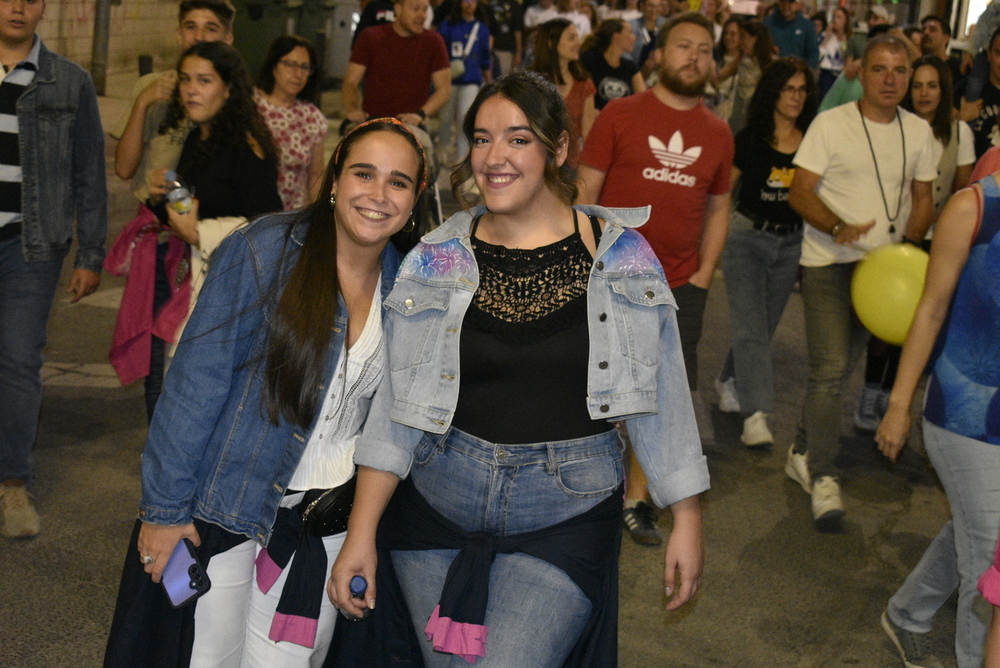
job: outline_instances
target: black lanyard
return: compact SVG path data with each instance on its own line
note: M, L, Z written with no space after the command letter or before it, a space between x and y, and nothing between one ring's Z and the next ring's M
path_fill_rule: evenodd
M896 118L899 125L902 143L903 156L901 182L897 202L897 207L895 215L890 215L877 160L860 103L857 104L875 168L880 191L886 216L890 223L895 222L899 215L901 207L902 195L906 179L906 155L905 134L903 130L901 117L898 108L896 110Z

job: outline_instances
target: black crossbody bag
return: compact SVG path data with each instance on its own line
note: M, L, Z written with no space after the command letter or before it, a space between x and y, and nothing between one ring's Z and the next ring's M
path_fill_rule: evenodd
M337 487L329 489L311 489L306 491L299 506L299 510L302 517L304 530L317 537L325 537L346 531L348 520L353 503L356 486L356 475L348 481Z

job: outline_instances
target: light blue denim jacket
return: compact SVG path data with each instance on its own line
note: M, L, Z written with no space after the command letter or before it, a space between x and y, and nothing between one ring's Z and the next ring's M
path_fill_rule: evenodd
M74 267L100 272L105 253L104 245L107 233L107 198L104 139L94 85L89 74L73 62L47 49L42 42L37 73L16 103L22 176L22 251L26 261L51 261L61 258L71 245L74 221L79 242Z
M625 420L654 502L663 507L708 489L709 478L690 399L676 322L676 305L660 265L646 240L634 229L647 221L650 209L610 209L594 206L577 206L580 213L597 215L607 221L591 272L587 296L590 339L587 405L592 419ZM459 352L463 319L478 285L479 275L470 240L471 221L486 209L479 208L452 216L445 224L427 235L405 259L393 290L386 299L387 368L355 451L355 463L405 476L409 474L413 453L424 432L443 434L451 425L459 394Z
M273 288L294 265L309 224L297 219L298 211L266 216L231 234L213 254L211 270L168 373L154 414L142 459L142 493L138 517L146 522L168 525L187 524L196 516L267 545L279 505L312 432L281 419L275 426L262 413L264 365L257 363L265 352L269 322L273 311ZM347 313L341 298L333 329L324 378L331 377L346 335ZM382 255L381 299L389 293L401 256L390 242Z

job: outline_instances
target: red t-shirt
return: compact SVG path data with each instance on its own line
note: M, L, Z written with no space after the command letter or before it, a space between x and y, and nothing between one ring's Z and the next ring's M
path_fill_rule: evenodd
M403 113L416 112L427 100L430 94L431 77L433 73L450 67L448 53L443 39L437 31L425 31L416 36L402 37L394 31L392 23L366 28L357 39L349 61L366 67L364 78L363 110L372 117L396 116Z
M598 116L587 138L579 163L606 173L598 204L608 207L632 207L652 205L651 218L639 230L649 242L663 266L671 288L684 284L699 266L699 251L707 196L724 194L730 191L730 175L734 153L734 141L728 125L701 104L690 110L677 110L663 103L650 91L610 101Z

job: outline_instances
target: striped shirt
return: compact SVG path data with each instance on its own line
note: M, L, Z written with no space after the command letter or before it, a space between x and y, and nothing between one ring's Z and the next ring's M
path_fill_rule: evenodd
M41 42L36 36L31 50L27 58L8 71L0 83L0 230L9 225L19 224L22 218L22 207L21 196L22 174L19 145L19 126L16 111L16 103L28 85L33 81L37 71Z

